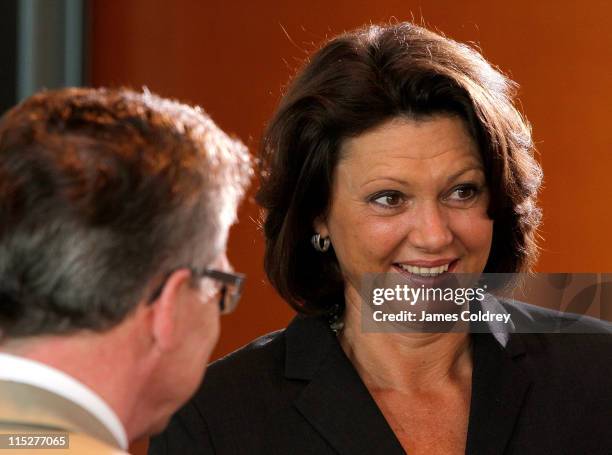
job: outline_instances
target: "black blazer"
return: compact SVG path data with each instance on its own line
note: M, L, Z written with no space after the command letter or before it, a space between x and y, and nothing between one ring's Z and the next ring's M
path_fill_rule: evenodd
M149 454L401 454L405 453L379 409L326 323L320 319L296 317L287 329L269 334L208 367L203 385L191 401L175 415L165 432L151 440ZM612 334L512 334L505 338L486 333L472 334L474 366L466 454L521 454L564 454L612 455ZM548 317L553 313L530 306L519 306L505 302L514 319ZM608 324L588 321L591 331L610 331Z

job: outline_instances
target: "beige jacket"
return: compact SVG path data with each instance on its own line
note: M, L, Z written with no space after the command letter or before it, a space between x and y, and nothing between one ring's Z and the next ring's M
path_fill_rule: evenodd
M57 455L69 454L90 455L125 455L126 453L117 447L116 441L105 425L89 412L78 405L54 393L29 385L0 380L0 436L1 442L0 455L50 454ZM69 449L37 449L33 447L7 450L7 435L40 434L55 433L68 433Z

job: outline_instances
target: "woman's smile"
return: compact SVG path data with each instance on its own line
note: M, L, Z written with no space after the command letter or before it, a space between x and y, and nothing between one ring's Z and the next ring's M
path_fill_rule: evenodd
M489 196L479 151L461 119L446 114L418 119L396 118L345 142L342 148L342 157L336 169L330 210L326 217L316 222L315 230L325 236L329 236L347 284L358 290L363 273L399 272L414 280L427 281L447 273L479 273L483 271L491 249L493 222L487 215Z

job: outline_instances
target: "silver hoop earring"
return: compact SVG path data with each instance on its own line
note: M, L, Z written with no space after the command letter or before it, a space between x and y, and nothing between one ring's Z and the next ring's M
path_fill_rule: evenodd
M329 248L331 243L329 237L321 237L319 233L312 235L311 242L316 251L320 252L324 252L328 251Z

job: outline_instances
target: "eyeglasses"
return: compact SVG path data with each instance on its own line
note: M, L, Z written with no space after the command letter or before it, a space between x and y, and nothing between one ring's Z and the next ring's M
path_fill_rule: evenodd
M241 297L246 276L243 274L224 272L213 269L201 269L191 268L192 274L197 277L202 278L207 277L220 282L222 285L220 292L219 307L221 314L228 314L234 311Z
M246 277L244 274L225 272L213 269L200 269L189 267L193 277L200 279L208 277L221 283L219 305L220 313L224 315L230 313L235 310L242 294L244 284ZM166 276L156 290L154 291L149 299L149 303L153 303L161 294L167 280L171 273L170 271Z

